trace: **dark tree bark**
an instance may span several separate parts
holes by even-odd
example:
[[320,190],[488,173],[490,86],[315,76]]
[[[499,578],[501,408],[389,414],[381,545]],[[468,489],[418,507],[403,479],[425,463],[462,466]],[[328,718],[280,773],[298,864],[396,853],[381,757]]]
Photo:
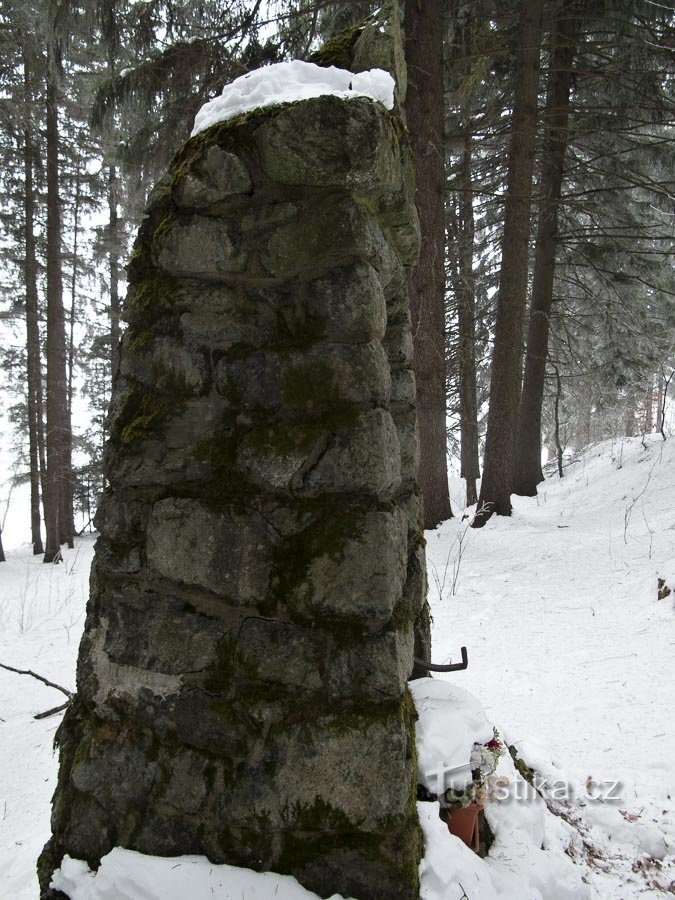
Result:
[[471,161],[472,151],[470,131],[467,124],[462,155],[461,172],[458,256],[459,266],[458,305],[459,356],[460,428],[461,450],[461,476],[466,480],[466,502],[468,507],[477,503],[476,480],[480,477],[477,411],[477,392],[475,342],[475,283],[473,269],[474,236],[475,232],[471,172]]
[[81,187],[80,164],[78,160],[76,172],[75,189],[73,208],[73,255],[70,290],[69,330],[67,346],[67,421],[64,433],[64,477],[62,542],[72,549],[74,545],[75,528],[74,521],[74,479],[72,465],[72,406],[75,356],[74,331],[76,318],[79,239],[80,223]]
[[67,397],[66,352],[61,261],[61,223],[59,189],[59,166],[58,149],[59,141],[56,78],[56,63],[51,40],[49,44],[46,94],[47,106],[46,125],[47,147],[47,387],[46,408],[47,416],[46,439],[47,471],[44,500],[47,537],[44,562],[54,562],[60,557],[60,541],[62,530],[64,479],[64,441],[67,424]]
[[3,547],[2,540],[2,529],[0,526],[0,563],[5,562],[6,560]]
[[542,151],[543,162],[532,293],[523,384],[518,421],[518,428],[514,460],[515,469],[513,491],[522,496],[536,496],[537,486],[544,478],[541,466],[541,423],[546,371],[558,233],[558,219],[565,159],[569,135],[568,130],[573,61],[576,47],[577,25],[574,14],[575,0],[564,5],[554,27],[552,36],[553,50],[551,58],[545,114],[545,133]]
[[540,50],[542,25],[543,0],[522,0],[521,6],[516,71],[514,106],[508,168],[503,243],[491,376],[490,397],[482,484],[474,527],[482,527],[492,514],[511,515],[514,437],[520,393],[520,377],[527,285],[532,179],[536,132]]
[[645,396],[645,416],[644,429],[647,434],[652,433],[654,425],[653,416],[654,395],[653,388],[653,377],[650,375]]
[[114,378],[117,366],[120,337],[119,265],[118,237],[118,199],[117,170],[114,165],[110,165],[108,171],[109,238],[110,244],[109,257],[110,303],[111,355],[111,373]]
[[660,373],[657,378],[656,418],[656,431],[662,433],[663,423],[664,384],[664,376]]
[[663,389],[660,398],[659,430],[664,441],[666,440],[665,427],[665,412],[667,399],[668,389],[672,380],[675,375],[675,371],[674,369],[666,379],[663,375],[661,382]]
[[563,459],[564,459],[563,450],[560,433],[560,403],[562,396],[562,383],[560,373],[558,367],[555,367],[556,385],[556,391],[554,405],[554,414],[555,432],[554,430],[557,464],[559,477],[564,478]]
[[30,485],[31,539],[34,555],[44,553],[41,532],[40,495],[40,437],[42,409],[41,394],[41,359],[39,325],[38,270],[36,251],[35,224],[35,201],[33,171],[35,151],[32,140],[31,108],[33,103],[32,82],[33,73],[28,54],[24,45],[23,54],[24,80],[24,135],[23,152],[24,174],[24,250],[25,254],[24,269],[26,312],[27,386],[27,402],[29,445]]
[[447,479],[445,367],[445,215],[444,206],[445,176],[444,161],[443,22],[445,4],[440,0],[405,0],[405,50],[408,69],[408,87],[406,101],[406,115],[411,138],[416,186],[416,203],[420,218],[422,247],[418,264],[409,277],[420,446],[419,481],[423,496],[425,528],[432,528],[452,516]]

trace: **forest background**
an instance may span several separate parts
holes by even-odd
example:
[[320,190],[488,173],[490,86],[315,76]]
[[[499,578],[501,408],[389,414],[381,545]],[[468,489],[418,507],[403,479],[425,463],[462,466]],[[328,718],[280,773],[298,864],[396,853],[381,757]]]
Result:
[[[543,457],[556,458],[562,475],[566,452],[606,438],[660,431],[665,439],[675,350],[675,154],[675,16],[673,3],[644,0],[408,1],[405,5],[409,89],[406,110],[414,152],[424,241],[421,262],[411,284],[426,526],[432,528],[451,515],[446,466],[456,466],[466,481],[466,505],[478,504],[477,525],[494,512],[509,515],[511,493],[536,494]],[[105,418],[123,323],[124,271],[147,197],[178,147],[189,137],[196,111],[228,82],[258,67],[290,58],[348,65],[350,43],[378,5],[364,2],[163,0],[87,0],[83,2],[4,0],[0,9],[0,415],[0,526],[20,497],[27,531],[19,537],[51,563],[80,531],[90,529],[104,479]]]

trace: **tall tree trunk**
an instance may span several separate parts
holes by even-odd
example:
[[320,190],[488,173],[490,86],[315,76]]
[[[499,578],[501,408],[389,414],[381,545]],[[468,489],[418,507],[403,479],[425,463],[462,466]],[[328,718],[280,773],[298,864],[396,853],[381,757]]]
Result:
[[0,525],[0,563],[5,562],[6,560],[4,552],[4,550],[2,542],[2,528]]
[[472,525],[482,527],[492,514],[511,515],[514,435],[518,410],[524,322],[527,288],[531,192],[536,133],[540,50],[542,26],[543,0],[521,0],[513,118],[508,168],[503,242],[491,376],[490,397],[482,482],[477,514]]
[[416,199],[422,234],[422,248],[418,265],[411,271],[409,282],[414,344],[414,365],[417,387],[417,406],[420,442],[419,481],[423,496],[425,528],[433,528],[452,515],[448,488],[446,443],[445,282],[444,252],[445,244],[445,219],[444,204],[445,182],[444,154],[443,23],[445,5],[442,0],[405,0],[405,50],[408,69],[408,87],[406,101],[406,115],[412,143],[416,186]]
[[35,232],[35,200],[33,175],[34,153],[31,112],[33,103],[32,88],[32,69],[25,45],[23,51],[24,85],[24,138],[23,151],[24,173],[24,228],[25,258],[24,267],[26,314],[27,386],[27,401],[29,444],[31,539],[34,555],[43,554],[41,530],[40,497],[40,456],[39,449],[42,411],[41,394],[41,358],[39,324],[38,271]]
[[72,406],[74,375],[74,360],[75,356],[74,333],[76,313],[80,212],[81,191],[80,163],[78,159],[77,165],[73,214],[73,255],[70,290],[69,330],[67,346],[67,421],[64,436],[64,480],[62,532],[61,539],[71,550],[74,546],[75,527],[74,522],[74,481],[72,465]]
[[461,170],[459,232],[458,240],[459,274],[458,316],[459,344],[460,435],[461,439],[461,476],[466,480],[466,502],[468,507],[477,503],[476,481],[480,476],[479,459],[477,409],[477,388],[475,346],[475,283],[473,269],[473,258],[475,229],[473,207],[473,196],[471,174],[472,149],[470,129],[467,122],[462,153]]
[[523,386],[519,412],[517,437],[514,455],[514,493],[525,496],[536,496],[537,486],[544,478],[541,466],[541,422],[547,359],[558,233],[558,212],[560,203],[565,159],[569,136],[568,130],[572,68],[576,45],[577,25],[574,15],[577,0],[573,0],[563,6],[552,35],[553,51],[551,56],[545,117],[545,135],[542,150],[543,162],[532,293]]
[[653,414],[654,394],[653,389],[654,383],[653,376],[650,375],[645,398],[645,416],[644,429],[647,434],[652,433],[654,425]]
[[108,170],[109,237],[110,318],[111,348],[111,376],[114,377],[117,366],[120,337],[119,265],[118,232],[117,170],[115,166],[111,164]]
[[45,498],[45,509],[47,538],[44,562],[53,562],[59,559],[62,522],[64,475],[64,441],[67,417],[66,343],[65,338],[61,260],[61,231],[59,190],[58,119],[56,80],[56,62],[54,58],[54,49],[50,40],[48,53],[46,95],[47,99],[46,131],[47,137],[47,386],[46,409],[47,415],[46,440],[47,470]]
[[560,403],[562,396],[562,383],[560,373],[558,367],[555,367],[556,385],[556,391],[554,405],[555,441],[558,472],[560,478],[564,477],[563,459],[564,461],[563,448],[560,433]]
[[656,425],[656,431],[662,433],[663,427],[663,412],[664,390],[664,377],[662,373],[660,373],[657,378],[657,394]]
[[623,433],[625,437],[635,437],[635,422],[636,402],[635,397],[631,395],[627,400],[627,406],[624,413]]

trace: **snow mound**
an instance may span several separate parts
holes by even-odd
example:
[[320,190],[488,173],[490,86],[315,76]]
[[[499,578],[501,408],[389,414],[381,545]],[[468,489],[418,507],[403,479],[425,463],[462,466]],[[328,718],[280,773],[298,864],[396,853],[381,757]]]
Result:
[[472,779],[469,763],[473,743],[484,744],[493,738],[493,730],[480,703],[469,692],[446,681],[430,678],[422,678],[409,683],[419,718],[416,727],[418,762],[418,783],[424,785],[431,793],[438,793],[439,779],[445,780],[444,787],[464,788]]
[[[502,794],[486,801],[485,816],[495,839],[488,856],[483,860],[450,832],[439,816],[439,802],[419,802],[418,811],[425,842],[425,854],[420,866],[420,897],[424,900],[444,900],[465,895],[474,900],[494,900],[498,898],[538,900],[582,900],[590,895],[582,880],[583,871],[572,862],[567,853],[577,837],[574,828],[550,812],[544,801],[518,774],[509,753],[503,753],[494,776]],[[495,733],[479,701],[467,691],[440,679],[424,678],[410,684],[419,717],[416,730],[420,782],[435,794],[440,775],[446,787],[456,778],[458,788],[470,782],[469,761],[473,744],[488,742]],[[449,769],[461,769],[451,776]]]
[[249,73],[224,86],[222,94],[202,106],[196,116],[192,137],[215,124],[226,120],[244,112],[263,107],[329,95],[349,99],[357,97],[367,97],[380,102],[388,109],[392,109],[394,101],[394,80],[390,74],[381,69],[374,69],[356,74],[336,67],[321,67],[311,63],[295,60],[267,66]]
[[[178,900],[213,900],[214,896],[221,900],[270,900],[319,900],[318,896],[302,887],[295,878],[269,873],[260,873],[227,865],[214,865],[202,856],[185,856],[170,858],[153,857],[120,848],[116,848],[102,858],[98,872],[92,872],[85,862],[64,857],[61,868],[54,873],[50,887],[63,891],[71,900]],[[341,895],[334,895],[330,900],[342,900]]]

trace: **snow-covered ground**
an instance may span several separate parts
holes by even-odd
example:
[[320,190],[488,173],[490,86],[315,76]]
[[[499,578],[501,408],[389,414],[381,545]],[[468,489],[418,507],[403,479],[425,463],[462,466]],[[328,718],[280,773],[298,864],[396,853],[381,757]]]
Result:
[[[665,888],[675,893],[675,677],[675,442],[650,437],[643,446],[639,438],[594,446],[569,468],[562,482],[554,475],[541,486],[538,498],[513,498],[515,512],[510,519],[493,517],[481,531],[470,530],[459,516],[427,535],[427,555],[434,630],[434,661],[458,660],[461,644],[469,649],[469,669],[447,677],[473,692],[508,743],[516,746],[520,755],[544,780],[554,808],[577,827],[579,837],[570,851],[577,862],[588,864],[587,880],[597,898],[628,898]],[[657,578],[664,578],[674,593],[662,600],[657,600]]]
[[[497,837],[487,860],[481,860],[447,832],[431,803],[418,804],[428,846],[423,868],[424,900],[522,899],[631,898],[675,889],[675,811],[671,793],[675,772],[675,682],[671,669],[675,639],[675,441],[632,440],[590,448],[559,481],[555,476],[542,485],[538,499],[515,498],[512,519],[493,519],[480,531],[470,531],[460,515],[427,536],[430,591],[434,621],[434,661],[458,660],[460,645],[469,647],[469,670],[439,677],[438,695],[417,700],[422,715],[420,734],[439,741],[438,717],[462,716],[462,727],[483,741],[487,721],[535,772],[547,804],[523,783],[507,753],[500,760],[497,775],[508,780],[509,799],[487,805],[486,815]],[[32,679],[0,669],[0,898],[32,900],[37,896],[34,862],[49,833],[49,801],[55,785],[56,759],[50,747],[60,716],[36,722],[32,715],[61,703],[62,695]],[[0,663],[35,671],[68,688],[74,687],[75,658],[83,621],[93,540],[81,540],[56,568],[33,558],[7,525],[8,563],[0,565]],[[285,898],[310,897],[289,879],[205,866],[192,858],[150,863],[117,853],[106,865],[107,878],[123,871],[127,887],[109,887],[72,864],[64,876],[73,879],[73,898],[186,897],[185,884],[170,886],[171,879],[189,870],[190,897]],[[674,593],[658,601],[656,578],[665,578]]]

